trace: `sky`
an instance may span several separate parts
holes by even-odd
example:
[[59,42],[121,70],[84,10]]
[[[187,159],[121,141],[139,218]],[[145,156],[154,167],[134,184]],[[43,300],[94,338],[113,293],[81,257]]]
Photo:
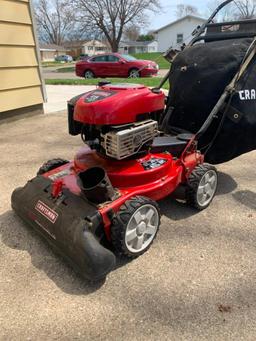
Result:
[[207,5],[208,1],[206,0],[183,0],[185,1],[177,0],[161,0],[163,11],[162,13],[150,15],[150,24],[149,29],[157,29],[177,19],[176,16],[176,9],[178,4],[187,4],[192,5],[197,7],[202,17],[208,17],[209,11],[208,13]]

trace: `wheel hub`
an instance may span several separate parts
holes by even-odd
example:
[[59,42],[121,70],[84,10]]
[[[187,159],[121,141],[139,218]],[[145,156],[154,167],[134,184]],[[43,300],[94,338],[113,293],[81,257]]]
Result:
[[197,199],[201,206],[206,206],[212,199],[215,193],[217,185],[217,177],[215,172],[213,171],[208,171],[202,178],[198,188]]
[[138,226],[136,231],[138,236],[140,236],[144,234],[147,228],[147,225],[143,220]]
[[130,220],[127,226],[126,232],[125,239],[126,246],[130,252],[138,253],[146,249],[151,243],[156,235],[159,224],[160,219],[159,214],[156,208],[153,205],[147,204],[142,206],[136,211],[135,211]]

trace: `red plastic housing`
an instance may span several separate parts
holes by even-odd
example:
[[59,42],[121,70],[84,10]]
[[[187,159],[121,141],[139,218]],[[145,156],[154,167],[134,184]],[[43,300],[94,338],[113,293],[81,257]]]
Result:
[[123,84],[111,85],[111,84],[100,87],[93,91],[87,93],[78,100],[75,107],[74,116],[74,120],[85,124],[96,125],[117,125],[133,123],[139,120],[139,115],[141,115],[156,112],[163,110],[165,105],[165,94],[161,91],[158,93],[154,93],[148,88],[143,85],[133,84]]
[[[99,155],[88,147],[84,146],[76,155],[74,161],[70,163],[48,172],[43,176],[49,177],[58,175],[57,178],[62,180],[62,185],[67,188],[76,195],[80,195],[81,191],[77,182],[77,174],[82,171],[95,166],[104,168],[112,184],[120,192],[120,197],[112,202],[109,202],[100,206],[99,211],[103,218],[106,234],[110,240],[110,230],[111,222],[108,216],[109,210],[118,211],[121,205],[132,197],[139,195],[148,197],[154,200],[160,200],[166,197],[174,191],[182,183],[186,183],[186,178],[198,164],[203,163],[203,155],[192,150],[191,153],[186,153],[183,159],[174,159],[169,153],[159,154],[149,154],[139,159],[118,161],[110,160]],[[145,170],[142,164],[152,158],[163,159],[166,161],[163,165],[153,169]]]

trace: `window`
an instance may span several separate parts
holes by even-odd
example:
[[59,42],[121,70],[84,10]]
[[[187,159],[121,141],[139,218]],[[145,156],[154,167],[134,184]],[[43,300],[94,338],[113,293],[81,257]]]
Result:
[[177,44],[182,44],[184,40],[183,39],[183,34],[177,34]]
[[138,60],[134,57],[129,55],[124,54],[120,55],[122,56],[122,58],[128,61],[133,61]]
[[94,49],[96,49],[96,51],[104,51],[105,48],[102,46],[98,46]]
[[119,60],[120,59],[116,56],[112,55],[108,55],[107,57],[107,61],[110,62],[118,62]]
[[91,51],[94,49],[93,46],[88,46],[88,50]]
[[107,60],[107,56],[103,55],[105,56],[98,56],[91,59],[92,62],[106,62]]

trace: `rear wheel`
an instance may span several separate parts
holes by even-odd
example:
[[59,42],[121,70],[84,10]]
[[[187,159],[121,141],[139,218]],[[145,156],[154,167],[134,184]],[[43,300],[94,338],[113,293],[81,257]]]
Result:
[[139,78],[140,77],[140,73],[138,69],[134,68],[130,70],[129,73],[129,78]]
[[84,74],[84,78],[86,79],[90,79],[95,78],[95,74],[90,70],[86,70]]
[[189,177],[187,185],[186,194],[187,203],[191,206],[199,210],[202,210],[208,207],[212,201],[216,193],[218,181],[218,176],[216,168],[214,166],[207,164],[203,164],[196,167]]
[[37,175],[41,175],[48,172],[65,164],[69,163],[69,161],[68,160],[57,158],[59,159],[53,159],[46,162],[40,167],[37,173]]
[[111,235],[112,243],[117,253],[121,256],[128,258],[135,258],[146,252],[152,244],[158,232],[160,224],[160,212],[156,202],[148,198],[137,196],[139,197],[134,197],[127,201],[121,206],[119,211],[114,219],[111,231]]

